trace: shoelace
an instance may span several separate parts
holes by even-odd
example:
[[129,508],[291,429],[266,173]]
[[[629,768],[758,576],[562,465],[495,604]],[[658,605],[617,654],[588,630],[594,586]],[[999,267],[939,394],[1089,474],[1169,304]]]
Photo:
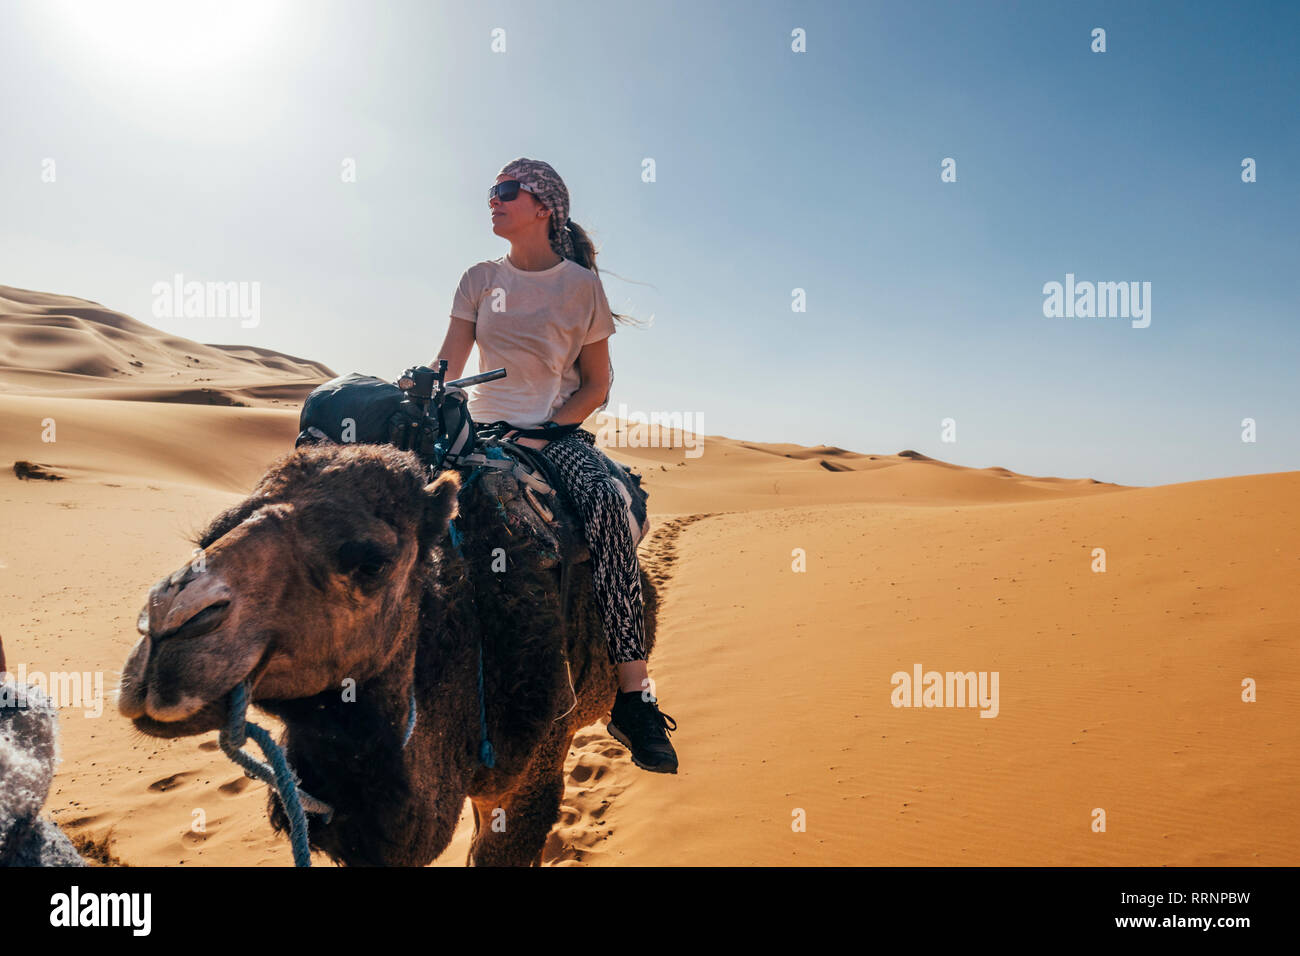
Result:
[[662,730],[667,737],[670,728],[674,732],[677,728],[675,720],[669,715],[660,711],[654,701],[645,702],[646,706],[643,712],[647,721],[649,730]]

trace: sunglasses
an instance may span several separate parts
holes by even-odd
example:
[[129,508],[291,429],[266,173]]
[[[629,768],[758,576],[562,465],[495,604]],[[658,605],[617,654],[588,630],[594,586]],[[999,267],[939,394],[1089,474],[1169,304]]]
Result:
[[521,190],[527,191],[535,195],[535,190],[517,180],[506,180],[493,186],[489,191],[488,201],[497,198],[504,202],[509,202],[517,199]]

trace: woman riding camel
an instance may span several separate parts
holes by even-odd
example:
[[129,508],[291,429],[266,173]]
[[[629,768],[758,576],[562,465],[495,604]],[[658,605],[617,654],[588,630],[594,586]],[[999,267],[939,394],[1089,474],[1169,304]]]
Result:
[[[508,377],[478,385],[467,409],[476,422],[507,421],[514,430],[580,423],[607,404],[612,375],[607,338],[617,330],[595,265],[596,251],[586,232],[569,218],[569,193],[558,173],[545,162],[520,157],[503,167],[488,195],[493,232],[511,243],[508,255],[477,263],[464,272],[454,297],[448,331],[435,364],[445,358],[448,380],[462,376],[472,345],[478,343],[481,372],[505,366]],[[665,731],[677,728],[671,717],[659,711],[651,687],[643,645],[644,611],[638,558],[623,494],[610,475],[592,433],[581,427],[553,440],[520,436],[511,440],[539,450],[556,465],[580,513],[591,558],[595,595],[602,614],[609,656],[618,672],[619,689],[608,726],[610,734],[628,747],[637,766],[655,772],[676,773],[679,761]]]

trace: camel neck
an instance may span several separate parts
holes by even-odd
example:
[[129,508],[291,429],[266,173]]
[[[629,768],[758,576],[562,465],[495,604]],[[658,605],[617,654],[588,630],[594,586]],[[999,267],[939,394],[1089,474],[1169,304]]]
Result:
[[[306,700],[285,702],[275,709],[288,726],[288,756],[306,791],[334,807],[336,819],[327,827],[313,828],[313,843],[337,858],[346,857],[351,865],[423,865],[433,860],[451,840],[474,770],[469,749],[451,744],[478,730],[476,705],[460,693],[441,692],[429,682],[430,668],[414,655],[415,636],[409,638],[410,650],[395,655],[394,662],[380,674],[356,687],[354,696],[331,691]],[[417,722],[408,744],[403,746],[412,687],[417,697]],[[455,663],[457,673],[469,667],[469,660]]]

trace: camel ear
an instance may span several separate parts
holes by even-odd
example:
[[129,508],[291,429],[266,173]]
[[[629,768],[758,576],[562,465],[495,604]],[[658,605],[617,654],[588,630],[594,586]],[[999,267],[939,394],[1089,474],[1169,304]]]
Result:
[[432,482],[424,487],[424,523],[434,540],[440,537],[446,532],[449,522],[458,515],[458,503],[457,498],[460,488],[460,474],[454,471],[446,471]]

